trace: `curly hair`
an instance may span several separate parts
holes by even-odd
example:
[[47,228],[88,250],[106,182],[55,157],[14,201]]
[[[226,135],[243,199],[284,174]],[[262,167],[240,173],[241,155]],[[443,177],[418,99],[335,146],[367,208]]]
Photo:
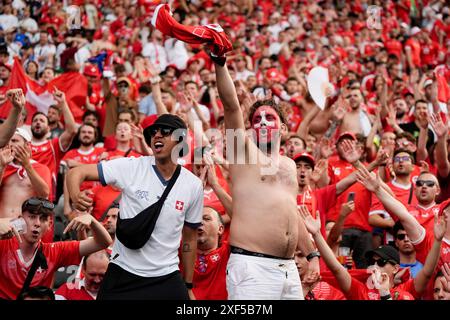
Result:
[[252,119],[254,115],[254,114],[258,108],[264,106],[268,106],[275,110],[277,114],[280,118],[281,123],[283,123],[287,125],[287,118],[285,108],[274,101],[274,99],[266,99],[264,100],[259,100],[254,103],[251,107],[249,111],[249,119],[250,123]]

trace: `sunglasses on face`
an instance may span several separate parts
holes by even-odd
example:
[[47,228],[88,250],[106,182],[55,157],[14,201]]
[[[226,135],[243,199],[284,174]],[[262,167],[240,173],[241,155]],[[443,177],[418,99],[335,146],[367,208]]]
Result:
[[394,158],[394,162],[396,163],[409,161],[412,159],[408,156],[395,156]]
[[154,137],[158,131],[160,132],[163,137],[166,137],[172,134],[173,130],[172,128],[165,127],[162,127],[158,128],[154,128],[150,130],[150,133],[151,137]]
[[392,265],[392,262],[388,260],[384,259],[375,259],[371,258],[373,259],[369,260],[369,265],[375,265],[375,264],[379,266],[380,267],[384,267],[387,263],[391,263]]
[[430,180],[417,180],[416,182],[416,186],[419,187],[423,187],[425,184],[427,187],[431,187],[435,186],[435,182]]
[[408,234],[397,234],[396,239],[401,240],[401,241],[405,240],[405,239],[407,235]]

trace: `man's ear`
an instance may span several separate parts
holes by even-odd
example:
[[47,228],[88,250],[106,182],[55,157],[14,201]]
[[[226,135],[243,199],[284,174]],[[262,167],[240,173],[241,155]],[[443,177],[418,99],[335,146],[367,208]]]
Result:
[[281,123],[280,130],[280,136],[284,136],[288,134],[289,132],[288,126],[284,123]]

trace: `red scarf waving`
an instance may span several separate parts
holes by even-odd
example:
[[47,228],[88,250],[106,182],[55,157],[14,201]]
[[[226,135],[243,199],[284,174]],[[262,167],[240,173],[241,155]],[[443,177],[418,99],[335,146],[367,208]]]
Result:
[[232,45],[221,26],[217,24],[210,24],[202,26],[185,26],[177,22],[173,17],[168,4],[159,4],[156,8],[151,20],[151,24],[165,35],[175,38],[186,43],[195,44],[207,43],[209,48],[214,56],[222,57],[228,52],[232,50]]

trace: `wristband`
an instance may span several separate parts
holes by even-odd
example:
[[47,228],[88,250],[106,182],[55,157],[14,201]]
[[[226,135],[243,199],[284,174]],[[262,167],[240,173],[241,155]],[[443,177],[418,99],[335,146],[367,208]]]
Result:
[[382,296],[380,296],[380,300],[392,300],[392,298],[390,294]]
[[185,282],[186,288],[189,289],[193,289],[193,283],[191,282]]
[[153,85],[159,83],[161,80],[161,78],[158,74],[157,76],[155,76],[151,78],[150,79],[150,83]]
[[315,257],[320,258],[321,255],[320,254],[318,251],[314,251],[312,252],[309,254],[308,254],[306,258],[308,262],[314,258]]

